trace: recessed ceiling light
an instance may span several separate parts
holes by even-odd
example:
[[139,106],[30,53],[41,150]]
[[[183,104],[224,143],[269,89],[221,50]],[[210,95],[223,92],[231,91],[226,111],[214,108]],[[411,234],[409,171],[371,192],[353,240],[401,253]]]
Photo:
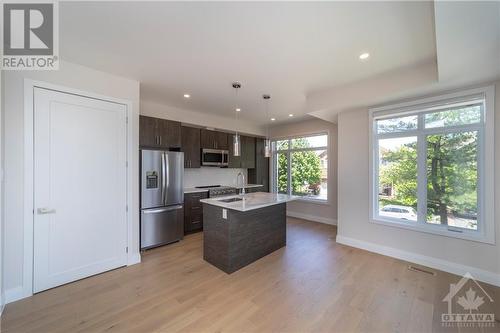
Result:
[[289,114],[289,117],[293,117],[294,115],[293,114]]
[[269,119],[272,121],[273,121],[277,120],[274,118]]
[[370,56],[370,54],[368,53],[362,53],[359,57],[360,60],[367,60]]
[[240,112],[242,110],[240,108],[236,108],[235,110],[236,112]]
[[184,98],[190,98],[191,97],[190,94],[184,94],[184,96],[183,94]]

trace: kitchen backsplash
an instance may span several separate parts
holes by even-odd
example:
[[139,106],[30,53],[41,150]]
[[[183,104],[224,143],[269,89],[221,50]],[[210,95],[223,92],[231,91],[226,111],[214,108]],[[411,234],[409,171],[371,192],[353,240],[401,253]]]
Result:
[[245,175],[245,179],[248,184],[248,177],[247,169],[224,168],[210,167],[202,167],[195,169],[184,169],[184,188],[191,188],[196,186],[215,185],[236,185],[237,177],[238,173],[241,172]]

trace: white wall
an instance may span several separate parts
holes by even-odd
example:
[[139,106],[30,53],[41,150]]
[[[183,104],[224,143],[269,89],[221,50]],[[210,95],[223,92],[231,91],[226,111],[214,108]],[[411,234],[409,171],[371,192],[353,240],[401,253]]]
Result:
[[[376,224],[369,222],[369,139],[368,129],[369,115],[367,109],[340,113],[338,120],[338,161],[339,194],[338,207],[338,242],[393,256],[457,274],[463,274],[466,270],[483,281],[500,285],[500,219],[498,209],[500,205],[500,193],[496,190],[495,202],[497,209],[495,218],[496,230],[496,245],[492,245],[403,229]],[[496,83],[495,122],[495,171],[500,170],[500,80]],[[496,189],[500,189],[500,175],[497,171],[495,179]]]
[[[139,82],[112,75],[75,64],[65,62],[61,62],[59,71],[8,71],[4,72],[5,79],[2,94],[5,103],[3,108],[4,122],[5,194],[4,198],[5,220],[5,235],[9,236],[4,238],[4,265],[5,271],[4,282],[7,301],[26,296],[26,286],[22,284],[24,279],[23,270],[23,244],[24,240],[23,221],[23,208],[24,136],[24,79],[28,78],[87,92],[115,98],[126,99],[132,101],[133,116],[130,120],[133,135],[132,146],[138,147],[138,132],[139,97],[140,91]],[[138,182],[133,182],[130,189],[133,205],[129,211],[133,218],[133,242],[129,248],[129,254],[139,258],[139,187]],[[131,150],[129,161],[132,174],[138,174],[138,148]]]
[[237,184],[236,182],[238,173],[241,172],[245,175],[245,178],[248,183],[247,169],[220,168],[210,167],[203,167],[195,169],[185,169],[184,174],[184,188],[190,188],[198,186],[215,185],[224,185],[233,186]]
[[182,123],[195,125],[203,127],[208,127],[232,132],[236,130],[242,133],[264,136],[265,135],[265,131],[264,127],[246,120],[242,120],[236,121],[236,119],[221,116],[208,113],[203,113],[174,107],[143,100],[140,101],[140,114],[153,117],[167,119],[182,122]]
[[329,132],[329,148],[328,157],[329,161],[328,176],[328,199],[327,203],[319,203],[303,201],[296,201],[292,202],[287,205],[287,215],[293,216],[330,224],[337,224],[337,125],[333,123],[317,119],[309,120],[275,126],[270,128],[270,135],[273,139],[278,138],[284,138],[292,136],[312,134],[322,132]]

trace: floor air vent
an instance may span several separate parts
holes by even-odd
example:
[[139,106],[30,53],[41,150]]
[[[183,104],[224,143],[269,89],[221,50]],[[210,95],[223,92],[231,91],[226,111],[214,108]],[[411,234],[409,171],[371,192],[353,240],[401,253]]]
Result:
[[408,268],[408,270],[416,272],[419,272],[427,274],[434,276],[436,275],[436,273],[432,271],[421,268],[411,265],[409,265]]

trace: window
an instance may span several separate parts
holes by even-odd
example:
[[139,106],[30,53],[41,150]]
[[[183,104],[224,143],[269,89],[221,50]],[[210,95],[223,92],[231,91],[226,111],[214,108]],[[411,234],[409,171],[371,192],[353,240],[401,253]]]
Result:
[[493,92],[491,88],[473,90],[465,94],[457,94],[396,106],[371,110],[372,152],[371,168],[372,200],[371,216],[375,222],[462,238],[488,242],[494,242],[493,229],[493,124],[491,115],[493,111],[489,105]]
[[273,188],[275,192],[300,196],[307,200],[313,200],[326,201],[328,193],[327,181],[328,173],[328,134],[317,134],[315,135],[295,137],[287,139],[272,141],[273,155]]

